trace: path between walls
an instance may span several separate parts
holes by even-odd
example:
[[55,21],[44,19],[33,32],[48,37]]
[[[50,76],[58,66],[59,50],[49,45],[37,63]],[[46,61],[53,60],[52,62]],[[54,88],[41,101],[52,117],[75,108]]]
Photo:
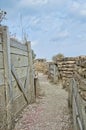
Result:
[[72,127],[72,123],[70,113],[68,109],[68,101],[67,103],[68,94],[62,87],[59,83],[59,85],[56,85],[51,83],[47,80],[47,76],[40,74],[39,77],[40,88],[39,90],[40,94],[36,101],[36,103],[29,105],[24,110],[21,115],[21,117],[19,121],[17,122],[14,130],[73,130]]

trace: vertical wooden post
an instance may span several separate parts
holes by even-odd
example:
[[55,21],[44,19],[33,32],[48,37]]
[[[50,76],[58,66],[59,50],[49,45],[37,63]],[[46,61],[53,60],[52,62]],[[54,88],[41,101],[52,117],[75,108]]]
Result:
[[55,82],[56,77],[56,73],[55,70],[56,72],[55,68],[55,64],[53,64],[54,70],[54,84]]
[[11,61],[10,56],[10,42],[8,30],[8,27],[4,26],[3,28],[2,26],[3,36],[3,49],[4,63],[4,70],[5,74],[4,72],[5,82],[5,90],[6,104],[6,123],[7,127],[6,130],[12,130],[12,113],[13,115],[12,110],[12,98],[13,100],[12,95],[12,91],[11,76],[11,64],[10,59]]
[[31,100],[31,102],[34,102],[35,101],[35,97],[34,84],[34,80],[33,67],[32,54],[31,45],[30,41],[25,44],[27,44],[28,52],[28,58],[29,72],[29,78],[28,76],[29,80],[30,89],[28,90],[30,90]]

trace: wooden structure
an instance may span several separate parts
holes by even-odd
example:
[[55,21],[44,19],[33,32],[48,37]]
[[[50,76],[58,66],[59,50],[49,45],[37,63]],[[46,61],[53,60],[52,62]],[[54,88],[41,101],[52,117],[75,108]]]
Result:
[[69,97],[68,99],[69,103],[69,107],[70,107],[72,111],[73,117],[74,130],[86,130],[86,80],[84,80],[81,76],[76,73],[74,74],[74,78],[70,80],[69,91]]
[[47,74],[48,70],[48,65],[46,61],[46,59],[37,59],[35,60],[34,61],[34,67],[37,72],[41,72],[42,73]]
[[55,73],[58,73],[58,75],[54,75],[57,76],[58,76],[58,80],[59,79],[59,75],[62,79],[63,87],[64,85],[66,89],[67,87],[68,93],[68,103],[70,108],[72,112],[73,118],[73,122],[74,126],[73,130],[86,130],[86,56],[81,56],[77,57],[66,57],[61,59],[57,59],[56,63],[51,63],[49,69],[50,67],[49,72],[51,80],[54,74],[54,66],[57,65],[57,69]]
[[53,81],[55,83],[59,82],[58,81],[58,74],[59,76],[58,68],[56,64],[52,62],[48,62],[48,69],[49,67],[48,71],[49,70],[48,74],[49,80],[50,78],[52,82]]
[[32,102],[34,102],[35,98],[34,91],[34,83],[33,70],[32,57],[32,53],[31,49],[30,42],[26,42],[25,44],[22,44],[16,40],[9,37],[9,34],[8,27],[4,26],[0,26],[0,130],[12,130],[14,123],[15,118],[20,111],[29,103]]

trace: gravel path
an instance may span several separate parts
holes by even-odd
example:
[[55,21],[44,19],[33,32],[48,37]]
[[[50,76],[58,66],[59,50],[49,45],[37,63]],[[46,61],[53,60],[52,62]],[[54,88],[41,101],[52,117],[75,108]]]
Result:
[[39,92],[40,90],[40,96],[37,98],[36,103],[32,104],[33,105],[28,105],[26,109],[25,109],[21,115],[22,117],[17,123],[14,130],[73,130],[72,128],[72,124],[68,108],[67,100],[68,96],[67,92],[64,89],[63,90],[61,85],[55,85],[51,83],[48,81],[46,76],[40,75],[39,79],[40,87]]

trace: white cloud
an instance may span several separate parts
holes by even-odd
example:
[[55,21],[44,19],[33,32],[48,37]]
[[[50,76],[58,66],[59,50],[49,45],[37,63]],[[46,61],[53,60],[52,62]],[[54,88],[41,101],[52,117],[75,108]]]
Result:
[[80,15],[85,16],[86,16],[86,9],[84,9],[80,11]]
[[32,6],[43,5],[47,4],[48,0],[20,0],[20,4],[19,2],[20,6],[25,7]]
[[75,0],[72,4],[70,9],[73,14],[74,12],[74,15],[82,16],[86,16],[86,2],[81,1],[83,2],[75,2]]
[[65,38],[69,36],[69,32],[66,30],[61,32],[60,32],[58,36],[59,37],[61,38]]
[[32,47],[37,45],[40,44],[36,41],[31,41],[31,45]]
[[66,30],[58,32],[56,36],[51,39],[50,41],[56,42],[59,41],[57,40],[62,41],[70,36],[70,33]]
[[73,2],[71,6],[71,11],[75,11],[79,10],[80,6],[80,3],[76,2]]

